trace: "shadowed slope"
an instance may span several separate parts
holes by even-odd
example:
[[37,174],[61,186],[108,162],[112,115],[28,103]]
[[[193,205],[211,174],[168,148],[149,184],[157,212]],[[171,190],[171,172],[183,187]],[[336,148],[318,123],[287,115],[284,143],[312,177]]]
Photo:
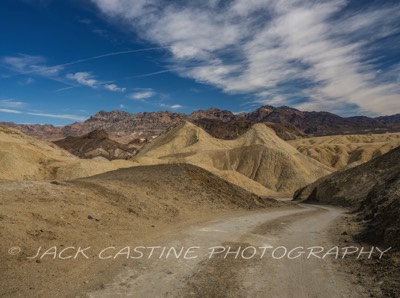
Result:
[[344,169],[322,178],[311,184],[297,191],[293,198],[297,200],[316,201],[330,204],[348,206],[361,211],[360,215],[368,224],[365,234],[367,239],[376,243],[385,242],[383,243],[397,246],[400,245],[400,193],[399,189],[400,185],[400,146],[387,153],[361,165],[348,169]]
[[109,160],[120,159],[126,159],[135,155],[136,151],[136,148],[127,144],[121,144],[115,141],[110,139],[109,136],[105,130],[95,130],[80,137],[75,137],[71,136],[61,140],[53,142],[62,148],[79,157],[88,159],[96,157],[101,157],[105,158]]

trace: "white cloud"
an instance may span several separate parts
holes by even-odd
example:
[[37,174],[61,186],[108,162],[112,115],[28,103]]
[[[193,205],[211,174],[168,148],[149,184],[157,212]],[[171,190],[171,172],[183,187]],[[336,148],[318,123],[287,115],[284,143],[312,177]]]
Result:
[[[40,77],[51,80],[56,82],[61,83],[74,87],[76,87],[70,84],[71,83],[61,76],[61,75],[64,70],[64,65],[48,66],[47,61],[44,57],[40,56],[36,56],[21,54],[14,56],[7,56],[0,59],[2,65],[15,73],[16,74],[2,76],[1,80],[2,79],[8,78],[21,75],[27,75],[36,77]],[[25,79],[19,80],[19,84],[24,85],[29,85],[34,83],[35,81],[31,76]]]
[[[400,88],[397,80],[381,80],[376,72],[377,65],[369,58],[379,55],[386,46],[382,39],[399,34],[400,4],[366,4],[358,10],[351,10],[346,0],[321,0],[317,1],[283,0],[272,1],[264,0],[236,0],[225,2],[214,0],[203,1],[169,2],[158,0],[137,1],[115,0],[92,0],[106,16],[127,24],[143,38],[153,43],[169,48],[174,71],[183,76],[216,86],[228,93],[245,93],[252,94],[257,98],[260,93],[269,94],[260,100],[278,105],[293,103],[295,107],[318,110],[325,109],[345,112],[351,106],[357,106],[357,112],[371,114],[387,114],[400,112]],[[303,101],[293,101],[293,97],[304,97]]]
[[183,106],[178,104],[174,104],[176,105],[171,105],[170,108],[173,109],[179,109],[183,108]]
[[7,113],[20,114],[23,113],[17,110],[8,109],[4,109],[0,108],[0,112]]
[[[92,73],[88,72],[78,72],[74,73],[70,73],[66,75],[66,78],[75,81],[81,85],[89,87],[94,89],[101,88],[102,88],[109,91],[116,92],[125,92],[126,88],[124,88],[120,87],[115,84],[113,84],[105,83],[96,79]],[[69,87],[58,90],[58,91],[63,90],[65,90]]]
[[11,109],[4,109],[0,108],[0,112],[6,113],[19,114],[36,116],[47,117],[61,119],[67,119],[77,121],[83,121],[87,119],[87,117],[75,115],[65,114],[56,114],[42,113],[30,112],[22,111]]
[[122,88],[117,86],[118,85],[112,84],[106,84],[105,83],[104,88],[110,91],[117,92],[125,92],[126,90],[126,88]]
[[[130,94],[129,98],[133,100],[142,102],[148,105],[149,105],[162,108],[170,109],[174,110],[183,108],[183,106],[178,104],[170,105],[171,104],[167,104],[164,102],[169,100],[169,95],[167,94],[159,93],[150,88],[136,88],[137,92]],[[162,100],[157,100],[151,99],[156,96]]]
[[83,121],[87,119],[87,117],[75,115],[65,114],[57,114],[39,113],[35,113],[27,112],[23,114],[25,114],[29,115],[47,117],[61,119],[66,119],[78,121]]
[[179,109],[183,108],[183,106],[178,104],[173,105],[169,105],[164,103],[156,103],[155,105],[159,106],[157,107],[165,108],[173,110]]
[[5,66],[14,71],[20,74],[35,74],[48,77],[53,77],[58,75],[63,68],[62,66],[51,66],[53,67],[46,66],[46,59],[41,56],[36,56],[20,54],[16,56],[7,56],[2,58],[2,62]]
[[95,79],[94,78],[92,74],[88,72],[78,72],[74,73],[70,73],[66,75],[67,78],[71,80],[73,80],[82,85],[87,86],[93,88],[97,88],[99,84],[99,82]]
[[24,102],[17,101],[13,99],[9,99],[5,100],[0,100],[0,107],[11,108],[20,108],[25,106],[28,105]]
[[149,91],[145,91],[133,93],[130,96],[131,99],[141,101],[155,96],[156,94],[157,93],[151,90],[147,90]]

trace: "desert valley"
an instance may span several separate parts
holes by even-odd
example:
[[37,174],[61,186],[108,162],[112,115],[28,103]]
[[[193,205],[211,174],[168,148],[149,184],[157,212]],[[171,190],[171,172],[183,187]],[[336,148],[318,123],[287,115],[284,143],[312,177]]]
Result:
[[10,0],[0,3],[0,298],[365,298],[400,298],[400,0],[211,0],[193,1],[171,0]]
[[[265,117],[234,116],[231,112],[214,109],[196,112],[187,119],[165,112],[130,115],[118,112],[100,113],[86,121],[65,127],[18,125],[6,123],[0,126],[1,200],[1,251],[10,253],[1,255],[1,297],[51,297],[56,291],[66,297],[142,297],[147,294],[156,297],[223,297],[260,296],[268,289],[274,296],[293,296],[300,283],[306,283],[309,278],[327,282],[334,277],[337,283],[331,290],[339,296],[344,294],[377,297],[396,297],[399,290],[400,255],[396,248],[399,244],[399,160],[400,133],[384,122],[378,127],[365,122],[361,125],[332,114],[323,114],[305,122],[282,120],[295,118],[299,111],[287,108],[262,107],[256,111]],[[126,254],[126,249],[153,245],[180,248],[194,246],[223,247],[263,247],[266,240],[270,244],[307,247],[316,245],[347,247],[378,247],[389,254],[362,259],[341,258],[343,252],[333,260],[282,260],[285,270],[271,260],[258,260],[217,255],[207,260],[207,252],[202,252],[196,260],[136,258]],[[339,119],[337,127],[352,133],[339,135],[323,126],[328,118]],[[310,284],[303,295],[321,295],[328,285]],[[290,278],[299,278],[292,286],[275,284],[276,280]],[[85,248],[89,251],[59,259],[67,248],[72,252]],[[105,259],[98,259],[102,248],[115,252]],[[131,118],[140,118],[140,125],[130,124]],[[280,113],[279,117],[272,118],[272,113]],[[266,271],[265,266],[276,269]]]

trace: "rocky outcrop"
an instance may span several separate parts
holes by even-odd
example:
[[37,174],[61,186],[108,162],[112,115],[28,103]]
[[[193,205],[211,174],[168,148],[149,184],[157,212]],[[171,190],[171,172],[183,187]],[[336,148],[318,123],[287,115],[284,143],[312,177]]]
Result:
[[109,160],[120,159],[127,159],[135,155],[137,151],[137,146],[132,145],[128,144],[121,144],[117,142],[110,139],[107,132],[102,129],[100,130],[95,130],[87,134],[80,137],[76,137],[70,136],[64,139],[53,142],[57,145],[73,154],[78,156],[82,158],[89,159],[96,157],[101,157],[105,158]]
[[213,108],[209,108],[211,109],[204,110],[200,110],[196,111],[191,114],[187,117],[191,120],[207,119],[212,120],[220,120],[225,123],[234,120],[238,120],[236,119],[240,117],[236,117],[232,112],[225,110],[221,110]]

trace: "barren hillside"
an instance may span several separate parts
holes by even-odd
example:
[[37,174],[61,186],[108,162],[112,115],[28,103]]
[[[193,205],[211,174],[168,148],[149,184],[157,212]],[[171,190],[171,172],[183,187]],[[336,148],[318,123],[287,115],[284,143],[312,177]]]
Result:
[[32,180],[55,179],[71,179],[81,177],[89,176],[113,170],[120,168],[133,166],[132,162],[119,160],[111,162],[98,160],[83,160],[58,147],[52,143],[35,139],[24,134],[18,130],[6,127],[0,126],[0,166],[2,170],[0,173],[0,179],[9,180]]
[[290,141],[288,142],[302,153],[328,166],[340,169],[351,164],[353,166],[366,162],[391,150],[400,145],[400,133],[387,133],[385,134],[348,135],[329,136],[299,139]]
[[87,134],[79,137],[70,136],[64,139],[53,142],[57,145],[73,154],[82,158],[89,159],[97,157],[102,157],[109,160],[120,159],[126,159],[135,155],[136,151],[135,146],[126,144],[122,144],[110,139],[108,133],[104,130],[95,130]]
[[190,123],[186,122],[170,128],[151,143],[147,145],[132,159],[141,164],[175,163],[184,162],[202,167],[218,175],[228,178],[232,175],[239,175],[243,178],[234,180],[242,181],[241,186],[246,187],[244,183],[252,183],[257,182],[266,188],[263,194],[269,195],[278,193],[283,194],[290,194],[299,187],[303,186],[331,172],[331,168],[323,165],[310,158],[304,156],[277,136],[272,129],[263,124],[256,124],[244,134],[235,140],[222,140],[214,138],[198,127]]
[[400,180],[400,146],[387,153],[368,162],[352,168],[340,170],[332,174],[322,178],[311,184],[297,191],[294,196],[295,200],[316,201],[336,205],[348,206],[361,212],[360,216],[368,224],[365,233],[368,239],[376,243],[382,243],[398,246],[400,237],[400,194],[399,190]]

